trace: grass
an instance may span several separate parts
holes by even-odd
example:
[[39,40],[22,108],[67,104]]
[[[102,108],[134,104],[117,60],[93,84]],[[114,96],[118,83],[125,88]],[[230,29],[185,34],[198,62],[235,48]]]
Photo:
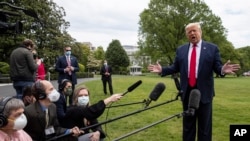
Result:
[[[225,78],[215,78],[215,91],[216,95],[213,102],[213,141],[225,141],[229,140],[229,125],[234,124],[250,124],[250,119],[249,104],[250,98],[249,94],[250,88],[249,84],[250,78],[243,77],[239,78],[233,77],[227,77]],[[157,101],[152,101],[150,105],[151,106],[174,99],[175,99],[177,91],[173,79],[166,77],[162,78],[155,75],[149,75],[145,76],[113,76],[113,85],[114,93],[121,93],[126,92],[127,88],[139,80],[142,80],[142,84],[131,92],[126,94],[120,101],[112,104],[112,106],[117,105],[137,102],[141,102],[145,99],[147,99],[157,83],[162,82],[166,85],[166,89]],[[105,140],[110,141],[136,130],[163,119],[182,112],[181,101],[179,100],[151,109],[127,117],[102,125],[104,130],[108,136]],[[174,118],[161,123],[123,139],[129,141],[133,140],[138,141],[146,141],[144,140],[153,141],[159,140],[170,141],[182,141],[182,118]],[[136,104],[106,109],[103,115],[98,120],[101,122],[134,112],[139,111],[144,108],[145,104]],[[101,80],[96,80],[94,81],[86,82],[80,85],[85,85],[89,88],[91,95],[91,103],[94,103],[109,96],[110,95],[104,96]]]

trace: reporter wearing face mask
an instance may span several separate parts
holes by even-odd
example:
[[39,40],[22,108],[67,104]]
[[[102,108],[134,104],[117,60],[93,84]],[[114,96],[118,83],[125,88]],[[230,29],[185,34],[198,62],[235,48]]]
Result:
[[60,124],[63,124],[65,115],[67,108],[67,100],[70,95],[72,95],[73,91],[72,93],[72,84],[70,80],[66,79],[64,79],[59,86],[59,91],[60,95],[59,100],[58,100],[55,102],[54,103],[56,106],[57,117]]
[[0,139],[4,141],[32,141],[31,137],[22,129],[26,126],[27,122],[26,116],[23,114],[24,110],[24,104],[22,101],[22,100],[10,97],[3,97],[5,98],[1,98],[0,103]]
[[[97,118],[102,115],[105,110],[106,106],[107,105],[112,102],[116,102],[122,98],[122,94],[114,94],[109,97],[94,104],[90,105],[89,98],[90,94],[88,90],[85,86],[80,86],[75,89],[75,90],[73,94],[73,101],[72,106],[69,106],[65,114],[64,121],[61,125],[66,128],[70,128],[76,126],[80,128],[81,128],[98,123]],[[92,128],[89,130],[84,130],[84,135],[81,136],[80,139],[86,141],[93,141],[93,140],[97,141],[101,141],[105,138],[105,134],[100,125],[96,127]]]
[[59,139],[62,140],[78,140],[78,136],[84,132],[80,131],[78,127],[75,126],[71,128],[62,128],[59,124],[57,118],[56,107],[54,103],[52,102],[55,102],[59,99],[60,95],[50,82],[46,80],[40,80],[42,81],[37,81],[32,87],[32,93],[36,99],[36,102],[26,107],[24,112],[27,118],[28,123],[24,130],[31,136],[33,140],[38,141],[42,141],[47,140],[59,135],[68,134],[72,132],[73,136],[66,136],[62,138]]

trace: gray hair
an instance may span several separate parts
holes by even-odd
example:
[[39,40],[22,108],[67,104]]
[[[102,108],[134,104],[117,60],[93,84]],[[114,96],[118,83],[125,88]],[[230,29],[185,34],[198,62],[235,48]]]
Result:
[[9,116],[13,110],[17,110],[21,108],[25,108],[23,101],[19,99],[15,98],[11,98],[6,104],[3,110],[3,115],[7,116],[5,117],[9,117]]

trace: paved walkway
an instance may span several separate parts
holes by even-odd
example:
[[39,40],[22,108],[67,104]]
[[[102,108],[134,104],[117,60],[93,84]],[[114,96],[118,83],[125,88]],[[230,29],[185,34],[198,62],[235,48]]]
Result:
[[[15,90],[12,85],[12,83],[0,83],[0,97],[9,96],[14,96],[15,94]],[[96,77],[98,78],[81,78],[77,79],[78,83],[78,84],[89,81],[96,80],[100,80],[100,78]],[[52,80],[51,82],[56,89],[58,88],[58,85],[57,80]]]

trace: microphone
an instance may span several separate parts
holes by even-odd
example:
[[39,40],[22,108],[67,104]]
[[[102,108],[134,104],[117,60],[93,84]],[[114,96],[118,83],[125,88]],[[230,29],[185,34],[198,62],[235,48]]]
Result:
[[188,109],[188,110],[184,112],[184,115],[187,116],[194,116],[195,112],[195,110],[197,110],[199,108],[200,96],[201,95],[199,90],[198,89],[194,89],[192,90],[191,90],[189,98]]
[[178,91],[177,97],[175,98],[178,98],[178,96],[182,96],[183,92],[181,89],[179,80],[177,74],[173,75],[173,76],[176,88]]
[[150,94],[149,98],[150,99],[146,100],[146,104],[144,108],[147,108],[153,99],[153,101],[156,101],[165,89],[165,84],[163,83],[158,83],[155,87]]
[[121,95],[123,96],[129,92],[133,91],[133,90],[139,86],[142,82],[140,79],[139,81],[138,81],[129,87],[126,92]]

